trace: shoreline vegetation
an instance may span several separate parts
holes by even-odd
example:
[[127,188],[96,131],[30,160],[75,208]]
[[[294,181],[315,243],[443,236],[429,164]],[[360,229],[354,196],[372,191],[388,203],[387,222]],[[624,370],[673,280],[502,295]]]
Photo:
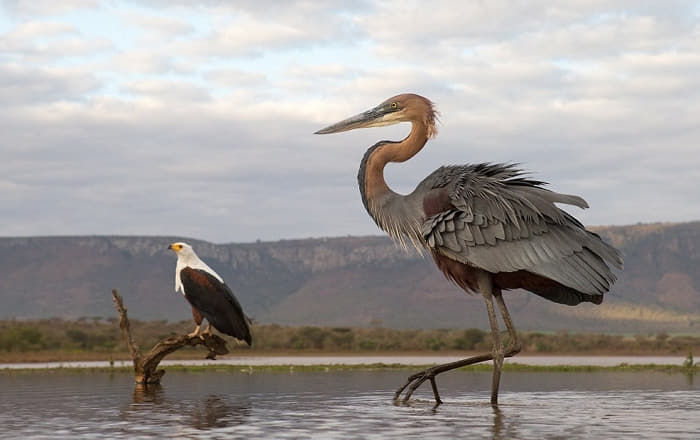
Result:
[[[477,329],[408,329],[401,330],[375,327],[329,327],[265,325],[256,324],[252,327],[254,346],[249,348],[226,336],[232,356],[296,356],[359,355],[462,355],[466,353],[491,351],[490,332]],[[56,318],[33,320],[0,320],[0,363],[131,360],[129,353],[123,341],[117,319],[93,317],[70,320]],[[519,332],[523,346],[522,355],[603,355],[688,356],[692,360],[693,354],[700,352],[700,335],[676,335],[665,333],[629,335],[557,331],[553,332]],[[135,342],[143,349],[148,349],[164,338],[189,332],[192,326],[191,321],[175,322],[130,320]],[[204,359],[207,350],[196,347],[180,349],[171,359]]]
[[[429,367],[433,364],[418,365],[373,363],[366,364],[340,364],[296,365],[292,364],[278,365],[183,365],[171,364],[166,367],[169,372],[197,373],[210,372],[235,374],[284,373],[284,374],[353,371],[373,372],[378,371],[398,371],[415,372]],[[683,374],[693,376],[700,373],[700,364],[694,363],[690,365],[633,364],[623,364],[612,366],[574,365],[531,365],[515,363],[507,363],[503,365],[503,372],[551,373],[555,372],[572,373],[627,372],[632,373],[653,372],[671,374]],[[0,374],[52,374],[57,372],[64,373],[113,373],[133,375],[133,366],[78,367],[66,366],[48,369],[25,368],[7,369],[0,368]],[[489,372],[493,369],[491,361],[460,368],[454,371],[471,372]]]

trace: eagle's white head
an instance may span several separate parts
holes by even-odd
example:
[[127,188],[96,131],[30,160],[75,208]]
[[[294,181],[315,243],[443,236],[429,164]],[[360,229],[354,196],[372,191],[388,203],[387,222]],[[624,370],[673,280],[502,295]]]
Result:
[[173,251],[179,259],[187,259],[193,256],[198,259],[198,258],[191,245],[183,242],[177,242],[169,245],[168,249]]
[[223,283],[223,279],[212,269],[197,256],[191,245],[183,242],[177,242],[169,245],[168,249],[173,251],[176,255],[178,259],[177,261],[175,275],[175,291],[181,291],[184,295],[184,289],[180,277],[180,271],[186,267],[202,270],[212,275]]

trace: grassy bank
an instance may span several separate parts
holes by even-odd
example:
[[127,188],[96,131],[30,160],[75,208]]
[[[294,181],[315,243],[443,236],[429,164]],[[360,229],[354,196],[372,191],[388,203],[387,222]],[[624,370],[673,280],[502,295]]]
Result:
[[[229,345],[233,353],[254,355],[353,354],[363,355],[382,354],[446,354],[490,351],[491,342],[489,333],[478,329],[406,329],[327,327],[288,327],[276,325],[254,325],[253,330],[254,345],[250,349],[231,340]],[[126,348],[123,343],[116,319],[85,318],[73,321],[58,319],[32,320],[0,320],[0,362],[24,362],[129,359]],[[664,333],[651,334],[621,335],[594,333],[572,333],[560,331],[555,333],[535,332],[521,332],[524,354],[632,355],[668,355],[685,356],[689,353],[700,353],[700,335],[671,335]],[[148,349],[161,339],[191,331],[192,322],[140,321],[132,320],[132,329],[137,343],[144,349]],[[200,359],[204,353],[201,348],[188,348],[177,351],[176,357],[180,359]]]
[[[242,365],[206,365],[194,366],[172,365],[165,367],[168,372],[207,373],[250,374],[272,373],[283,374],[289,374],[315,372],[372,371],[398,371],[415,372],[430,366],[395,364],[373,363],[369,364],[289,365],[250,366]],[[506,372],[561,373],[583,373],[616,372],[636,373],[643,372],[660,372],[670,374],[681,374],[694,375],[700,372],[700,364],[687,365],[683,366],[675,365],[642,364],[638,365],[596,366],[558,365],[544,366],[530,365],[514,363],[505,363],[502,370]],[[110,367],[65,367],[49,369],[0,369],[0,374],[13,374],[98,373],[133,374],[133,369],[129,367],[114,366]],[[462,367],[457,371],[470,372],[491,372],[493,363],[485,363]]]

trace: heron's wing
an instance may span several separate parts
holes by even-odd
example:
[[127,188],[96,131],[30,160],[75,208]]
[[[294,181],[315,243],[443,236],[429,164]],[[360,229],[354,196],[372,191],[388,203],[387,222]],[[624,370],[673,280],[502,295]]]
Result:
[[245,315],[240,304],[229,287],[204,270],[186,267],[181,270],[180,276],[184,289],[186,299],[219,331],[245,341],[250,345],[252,341],[248,324],[248,319]]
[[433,190],[446,191],[449,196],[439,212],[429,212],[423,226],[423,235],[429,247],[455,260],[495,273],[525,270],[554,280],[580,292],[596,295],[608,291],[615,278],[607,264],[621,267],[622,261],[618,251],[601,240],[599,236],[586,230],[575,218],[557,207],[555,203],[570,204],[584,208],[588,205],[580,197],[556,193],[542,188],[543,183],[525,178],[522,172],[513,165],[483,164],[458,167],[443,167],[431,175]]

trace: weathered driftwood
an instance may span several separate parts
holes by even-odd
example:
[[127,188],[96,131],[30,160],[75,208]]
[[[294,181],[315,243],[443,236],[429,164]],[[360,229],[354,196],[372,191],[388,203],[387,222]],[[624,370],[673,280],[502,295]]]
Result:
[[115,306],[120,316],[120,326],[124,340],[128,347],[134,364],[135,379],[137,384],[158,384],[165,373],[164,369],[157,369],[159,363],[164,357],[185,346],[205,345],[209,350],[206,359],[215,359],[217,355],[223,355],[228,353],[225,340],[215,334],[208,334],[191,337],[189,335],[173,336],[158,342],[147,354],[143,355],[132,337],[129,319],[121,296],[115,288],[112,293]]

